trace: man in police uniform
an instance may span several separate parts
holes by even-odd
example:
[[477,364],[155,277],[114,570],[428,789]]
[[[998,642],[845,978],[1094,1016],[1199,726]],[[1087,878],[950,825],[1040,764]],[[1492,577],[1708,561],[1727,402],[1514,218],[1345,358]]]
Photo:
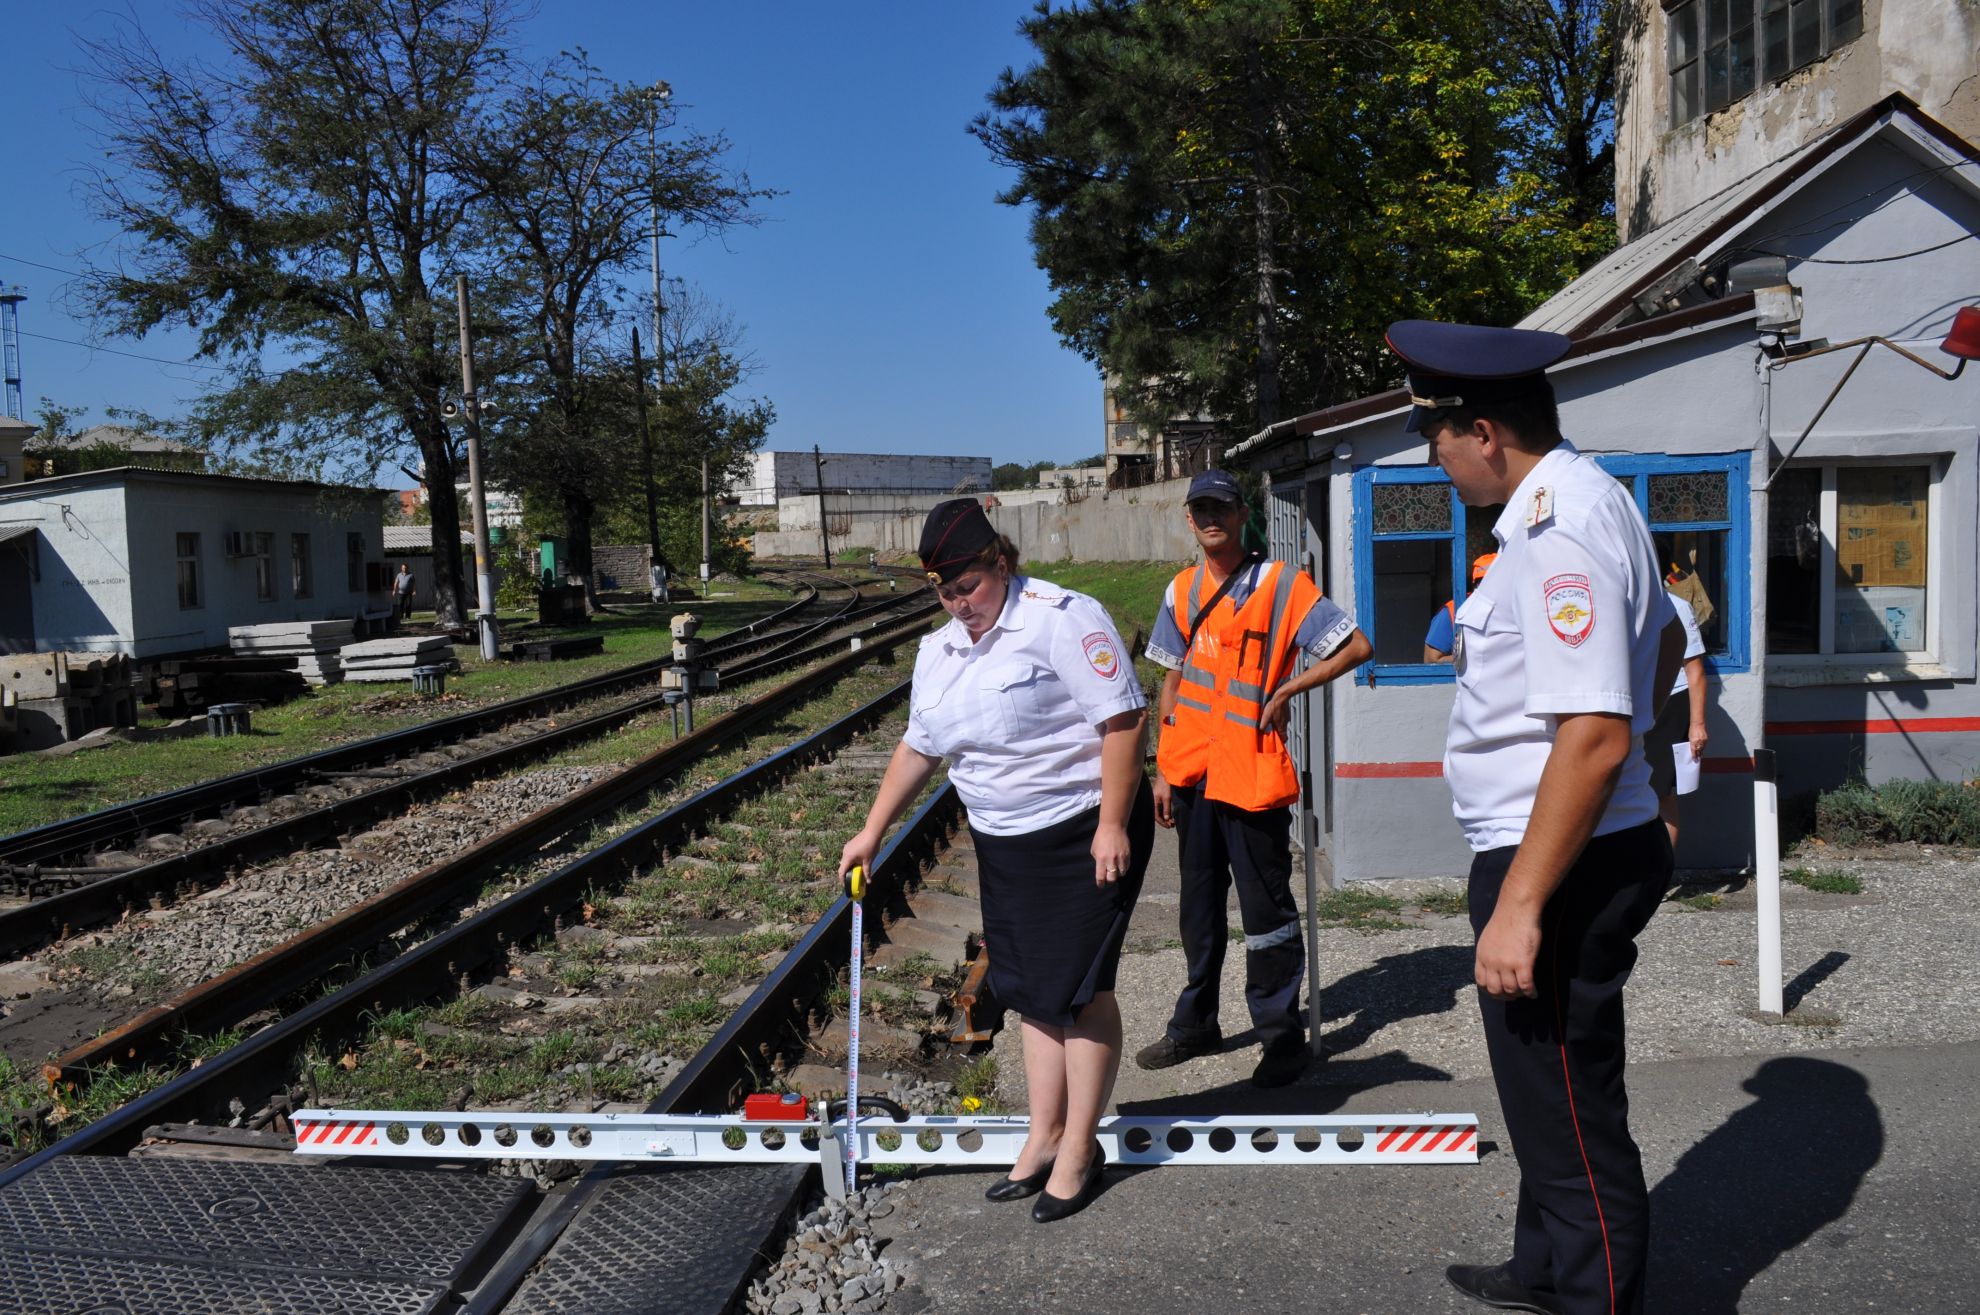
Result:
[[1504,506],[1494,526],[1499,556],[1456,614],[1455,694],[1444,764],[1458,818],[1474,854],[1468,887],[1481,1011],[1502,1112],[1521,1171],[1512,1259],[1496,1266],[1452,1265],[1446,1274],[1459,1291],[1497,1309],[1634,1315],[1642,1309],[1649,1204],[1639,1154],[1627,1127],[1622,989],[1636,958],[1634,939],[1666,893],[1672,860],[1639,741],[1673,682],[1683,635],[1662,586],[1652,539],[1628,492],[1560,437],[1553,390],[1544,373],[1570,346],[1560,334],[1406,320],[1391,326],[1386,339],[1407,368],[1412,404],[1406,428],[1421,433],[1467,507]]
[[[1280,1087],[1296,1079],[1310,1059],[1297,1002],[1305,961],[1300,915],[1290,890],[1290,805],[1299,798],[1298,772],[1284,746],[1292,699],[1365,661],[1372,649],[1351,618],[1323,596],[1304,571],[1245,552],[1239,536],[1249,512],[1230,473],[1214,469],[1195,476],[1186,498],[1186,515],[1205,561],[1178,574],[1169,587],[1145,653],[1169,671],[1160,695],[1156,821],[1178,832],[1182,878],[1179,917],[1188,977],[1163,1038],[1136,1054],[1139,1067],[1158,1070],[1222,1049],[1217,999],[1228,934],[1225,901],[1235,880],[1246,947],[1246,999],[1263,1054],[1250,1080],[1259,1087]],[[1312,660],[1304,673],[1293,670],[1302,651]]]

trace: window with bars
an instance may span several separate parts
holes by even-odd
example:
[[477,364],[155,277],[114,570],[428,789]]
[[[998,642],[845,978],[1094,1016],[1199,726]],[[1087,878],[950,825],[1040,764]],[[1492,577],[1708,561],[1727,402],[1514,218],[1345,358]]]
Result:
[[1775,81],[1833,52],[1861,34],[1863,26],[1862,0],[1667,0],[1665,16],[1673,127],[1733,103],[1752,93],[1759,83]]
[[298,599],[305,599],[313,596],[313,567],[311,537],[308,533],[295,533],[291,536],[291,564],[292,596]]
[[[1447,606],[1461,606],[1468,592],[1471,561],[1498,548],[1491,530],[1502,508],[1465,508],[1438,467],[1420,467],[1370,467],[1355,473],[1355,567],[1357,620],[1375,648],[1372,671],[1377,683],[1432,683],[1453,679],[1449,662],[1436,660],[1432,628]],[[1616,454],[1595,459],[1630,491],[1652,532],[1667,588],[1693,604],[1713,668],[1723,671],[1749,668],[1746,454],[1703,457]]]
[[176,538],[176,558],[178,601],[181,610],[197,609],[202,605],[200,557],[200,535],[196,533],[177,533]]

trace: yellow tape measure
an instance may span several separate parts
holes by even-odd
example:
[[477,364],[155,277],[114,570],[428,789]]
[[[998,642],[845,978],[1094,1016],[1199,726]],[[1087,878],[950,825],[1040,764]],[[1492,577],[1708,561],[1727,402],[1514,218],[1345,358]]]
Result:
[[867,888],[866,876],[862,866],[856,865],[846,873],[845,888],[849,897],[856,901],[862,900]]

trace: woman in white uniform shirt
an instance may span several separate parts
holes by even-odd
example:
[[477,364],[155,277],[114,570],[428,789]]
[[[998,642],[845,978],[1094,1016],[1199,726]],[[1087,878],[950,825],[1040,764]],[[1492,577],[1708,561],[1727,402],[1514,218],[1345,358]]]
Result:
[[1105,609],[1089,597],[1020,575],[1015,547],[995,530],[973,498],[937,505],[924,526],[919,555],[952,621],[922,642],[915,669],[909,722],[861,831],[844,848],[839,872],[871,864],[886,831],[944,760],[967,812],[978,858],[983,919],[993,987],[1001,1001],[1021,1015],[1030,1113],[1029,1137],[1010,1174],[985,1193],[992,1202],[1037,1197],[1032,1216],[1043,1223],[1076,1213],[1093,1198],[1104,1161],[1093,1131],[1109,1099],[1121,1056],[1121,1021],[1113,990],[1119,954],[1154,839],[1152,794],[1142,770],[1145,697]]

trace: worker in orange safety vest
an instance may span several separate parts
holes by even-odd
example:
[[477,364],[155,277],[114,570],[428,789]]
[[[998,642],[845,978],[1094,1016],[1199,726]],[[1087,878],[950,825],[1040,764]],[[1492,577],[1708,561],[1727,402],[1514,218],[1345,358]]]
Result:
[[[1156,1070],[1222,1050],[1217,998],[1228,932],[1225,901],[1235,883],[1246,945],[1246,1001],[1263,1051],[1252,1084],[1271,1088],[1295,1081],[1310,1059],[1297,999],[1306,958],[1299,912],[1291,892],[1291,807],[1300,796],[1299,772],[1284,741],[1293,698],[1365,662],[1372,648],[1353,620],[1327,599],[1303,570],[1246,552],[1239,535],[1248,511],[1233,476],[1214,469],[1194,477],[1187,498],[1187,519],[1205,560],[1180,572],[1170,584],[1145,653],[1168,670],[1160,696],[1161,726],[1154,786],[1157,823],[1177,830],[1182,873],[1179,919],[1188,975],[1163,1038],[1136,1054],[1139,1067]],[[1311,664],[1296,671],[1302,652]]]

